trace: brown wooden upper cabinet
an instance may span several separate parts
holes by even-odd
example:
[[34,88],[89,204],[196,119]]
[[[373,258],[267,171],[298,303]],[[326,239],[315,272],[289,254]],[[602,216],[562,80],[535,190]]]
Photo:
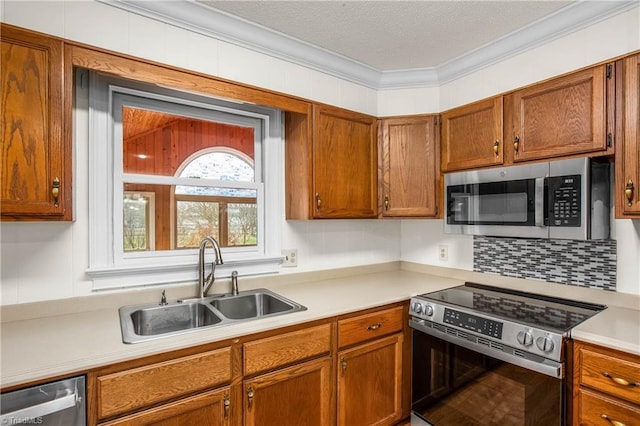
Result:
[[[507,140],[505,150],[508,154],[505,163],[517,162],[596,152],[606,153],[608,146],[612,146],[612,136],[608,137],[607,115],[608,87],[614,88],[607,83],[607,76],[613,76],[613,65],[600,65],[515,91],[505,97],[505,136]],[[613,92],[609,97],[613,102]]]
[[442,114],[441,145],[441,167],[443,172],[468,169],[487,166],[499,165],[503,163],[503,97],[499,96],[446,111]]
[[311,115],[295,113],[286,113],[286,207],[287,219],[338,218],[375,218],[377,214],[377,163],[376,118],[374,117],[330,106],[313,104]]
[[623,59],[620,63],[622,67],[622,78],[623,94],[620,98],[622,112],[622,129],[623,137],[616,148],[616,181],[615,185],[616,213],[617,217],[639,218],[640,212],[640,54]]
[[64,132],[64,120],[65,84],[63,44],[61,40],[3,24],[0,28],[1,60],[0,93],[2,105],[2,149],[0,185],[0,211],[3,220],[25,219],[30,220],[72,220],[71,197],[71,142]]
[[438,115],[419,116],[397,117],[382,119],[379,123],[379,136],[382,171],[382,188],[380,196],[381,216],[390,217],[436,217],[438,213],[439,166]]

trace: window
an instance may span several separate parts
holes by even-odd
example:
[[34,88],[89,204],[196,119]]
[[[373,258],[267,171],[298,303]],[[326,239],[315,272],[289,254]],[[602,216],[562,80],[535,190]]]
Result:
[[90,274],[96,289],[182,282],[197,279],[198,246],[204,236],[213,236],[221,244],[224,264],[216,269],[216,277],[228,276],[233,269],[243,274],[275,272],[280,262],[280,227],[283,220],[282,205],[283,158],[281,113],[276,110],[252,106],[91,74],[89,95],[90,117]]
[[[257,246],[257,216],[256,191],[252,189],[232,188],[212,188],[208,191],[203,191],[196,187],[178,186],[174,190],[176,218],[176,248],[197,247],[202,238],[208,235],[214,236],[222,247],[239,246]],[[187,162],[179,177],[212,178],[219,180],[242,182],[253,182],[255,174],[252,159],[243,157],[243,153],[234,149],[215,149],[211,152],[198,154]]]

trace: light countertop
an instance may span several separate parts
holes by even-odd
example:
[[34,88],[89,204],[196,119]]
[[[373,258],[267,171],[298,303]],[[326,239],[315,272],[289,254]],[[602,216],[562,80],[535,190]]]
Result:
[[[3,307],[1,330],[1,387],[5,387],[83,371],[112,363],[201,344],[238,337],[263,331],[344,314],[409,299],[415,295],[460,285],[469,280],[557,296],[592,302],[607,304],[609,308],[575,328],[572,333],[574,338],[640,355],[640,298],[632,295],[624,297],[612,292],[575,290],[566,286],[500,277],[490,275],[411,264],[393,263],[379,266],[348,268],[344,271],[312,273],[257,279],[246,278],[239,281],[241,290],[265,287],[307,307],[306,311],[241,323],[196,330],[179,335],[133,344],[123,344],[118,313],[119,306],[155,301],[161,290],[98,296]],[[169,289],[166,294],[170,301],[183,297],[185,289],[177,290]],[[610,306],[611,302],[624,306]]]

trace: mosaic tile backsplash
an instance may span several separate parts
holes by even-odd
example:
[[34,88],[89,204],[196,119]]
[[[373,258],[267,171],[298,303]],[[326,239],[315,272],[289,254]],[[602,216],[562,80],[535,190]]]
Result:
[[473,248],[474,252],[473,267],[474,271],[496,274],[521,278],[530,278],[563,284],[597,288],[616,291],[616,240],[593,240],[589,241],[532,239],[474,236]]

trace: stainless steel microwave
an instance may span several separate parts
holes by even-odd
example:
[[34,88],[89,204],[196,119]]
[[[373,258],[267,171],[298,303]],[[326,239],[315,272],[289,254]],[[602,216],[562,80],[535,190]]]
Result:
[[445,174],[445,233],[534,238],[550,238],[584,240],[589,239],[608,239],[610,232],[610,202],[611,164],[605,161],[597,161],[587,158],[573,159]]

